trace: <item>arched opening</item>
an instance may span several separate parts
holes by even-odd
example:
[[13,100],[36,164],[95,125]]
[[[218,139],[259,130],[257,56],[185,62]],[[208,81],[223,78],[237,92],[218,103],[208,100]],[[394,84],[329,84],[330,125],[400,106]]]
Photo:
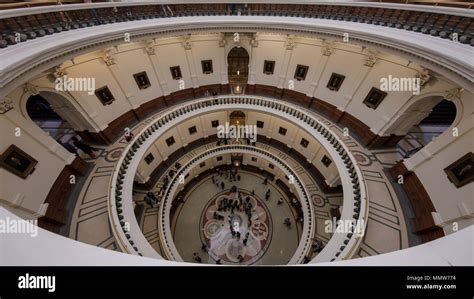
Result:
[[230,121],[228,122],[232,125],[245,125],[245,113],[241,111],[233,111],[234,112],[230,113],[229,119]]
[[246,49],[242,47],[233,47],[229,53],[227,58],[228,62],[228,80],[231,87],[232,92],[238,94],[243,93],[245,86],[248,81],[249,69],[249,62],[250,60],[249,55]]
[[48,133],[51,137],[59,142],[67,142],[75,133],[70,123],[62,118],[59,114],[56,113],[52,105],[43,97],[39,94],[33,95],[28,98],[26,105],[27,112],[32,121],[36,123],[39,127]]
[[[67,150],[72,153],[81,154],[81,151],[77,152],[77,148],[74,147],[72,138],[75,137],[79,139],[83,139],[88,136],[91,127],[88,122],[84,117],[68,99],[57,93],[48,91],[40,91],[38,94],[30,96],[26,102],[26,111],[31,120],[47,133]],[[86,138],[86,141],[90,141],[90,138]]]
[[407,110],[397,122],[398,126],[396,134],[406,136],[396,145],[404,152],[404,158],[408,158],[412,156],[417,152],[427,145],[435,138],[443,133],[452,126],[456,118],[457,112],[456,105],[451,101],[445,99],[442,97],[438,96],[417,101],[410,107]]

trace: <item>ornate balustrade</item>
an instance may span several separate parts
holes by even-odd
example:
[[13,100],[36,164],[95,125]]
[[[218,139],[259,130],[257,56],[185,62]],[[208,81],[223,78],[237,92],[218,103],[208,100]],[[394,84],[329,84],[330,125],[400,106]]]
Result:
[[[208,17],[226,15],[313,18],[328,19],[346,22],[355,22],[413,31],[455,41],[474,46],[473,36],[474,24],[471,11],[467,9],[425,7],[418,5],[342,3],[336,4],[321,3],[316,1],[301,1],[289,3],[264,3],[236,4],[232,1],[224,1],[194,4],[187,1],[174,2],[160,1],[156,3],[122,3],[87,5],[71,5],[59,7],[43,7],[31,9],[20,9],[0,12],[0,31],[2,36],[0,40],[0,48],[22,42],[65,31],[107,24],[149,19],[196,16]],[[452,38],[455,33],[457,38]]]
[[[341,178],[341,182],[344,187],[343,210],[341,216],[341,220],[366,222],[368,211],[368,203],[366,191],[366,184],[354,158],[341,139],[332,133],[328,127],[306,111],[295,106],[272,99],[253,96],[223,96],[214,98],[206,98],[183,104],[169,111],[144,128],[127,147],[119,161],[113,175],[109,192],[109,211],[112,228],[122,250],[130,253],[155,257],[160,257],[151,247],[144,237],[137,223],[133,213],[132,200],[133,179],[139,163],[146,151],[157,138],[172,127],[188,118],[202,114],[222,110],[234,109],[255,110],[278,115],[304,129],[321,143],[326,149],[336,165]],[[343,234],[335,233],[322,252],[313,261],[327,261],[351,258],[361,241],[361,237],[352,232],[348,232]],[[167,196],[171,194],[176,185],[169,185],[166,191]],[[171,244],[171,240],[167,240],[167,235],[163,234],[162,238],[166,244]],[[178,258],[172,252],[168,252],[170,258]],[[301,256],[293,260],[291,262],[300,261]]]

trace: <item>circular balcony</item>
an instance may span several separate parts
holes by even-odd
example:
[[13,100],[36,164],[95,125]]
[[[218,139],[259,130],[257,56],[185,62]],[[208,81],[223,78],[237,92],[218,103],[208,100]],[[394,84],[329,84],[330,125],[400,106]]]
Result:
[[[175,125],[190,117],[214,111],[229,109],[250,109],[283,116],[290,121],[303,128],[321,143],[332,157],[340,174],[342,185],[351,187],[344,190],[342,220],[365,222],[368,214],[368,203],[365,182],[356,161],[344,143],[338,136],[334,135],[326,125],[320,122],[304,109],[298,108],[289,104],[267,98],[250,96],[223,96],[212,98],[206,98],[194,101],[178,106],[167,112],[143,129],[125,149],[114,172],[109,192],[109,212],[114,234],[124,252],[158,258],[162,258],[147,242],[140,230],[134,216],[132,206],[132,191],[133,179],[139,163],[147,149],[159,136]],[[361,240],[359,236],[350,232],[346,234],[335,234],[323,250],[312,262],[318,262],[348,259],[353,255]],[[162,210],[160,210],[163,231],[162,240],[167,246],[167,257],[179,261],[179,256],[173,248],[172,241],[166,230],[168,221],[164,220],[168,208],[167,204],[176,190],[177,186],[176,179],[183,173],[177,173],[166,190],[166,199]],[[292,262],[297,263],[302,261],[308,244],[302,241]],[[303,199],[308,197],[304,190],[304,186],[300,183],[299,197]],[[282,165],[287,173],[292,174],[291,170]],[[305,225],[309,235],[311,229],[309,225]],[[249,150],[244,145],[238,150]],[[229,146],[235,149],[240,146]],[[192,166],[188,165],[183,171]]]

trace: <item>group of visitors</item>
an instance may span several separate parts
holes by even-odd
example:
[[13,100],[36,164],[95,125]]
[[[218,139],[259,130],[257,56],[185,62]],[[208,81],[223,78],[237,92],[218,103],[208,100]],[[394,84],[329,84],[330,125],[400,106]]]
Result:
[[159,205],[161,202],[162,194],[157,196],[152,192],[147,192],[144,198],[144,201],[153,208],[159,206]]
[[214,90],[211,91],[207,90],[204,92],[204,96],[206,97],[210,97],[212,95],[213,97],[217,97],[218,93]]
[[228,145],[228,138],[219,138],[216,145],[219,146],[222,144],[227,145]]
[[240,181],[240,175],[237,170],[238,169],[232,168],[234,169],[226,169],[218,168],[217,170],[216,168],[217,174],[218,175],[214,175],[211,177],[212,183],[222,190],[226,189],[225,188],[225,180],[228,180],[228,182],[235,182]]

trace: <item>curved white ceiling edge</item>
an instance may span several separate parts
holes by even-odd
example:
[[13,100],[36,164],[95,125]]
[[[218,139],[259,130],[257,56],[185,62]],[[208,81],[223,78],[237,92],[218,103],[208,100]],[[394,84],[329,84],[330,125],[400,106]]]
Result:
[[131,41],[135,42],[164,36],[211,32],[246,32],[271,31],[281,33],[328,38],[342,41],[343,33],[349,33],[351,41],[362,46],[403,57],[438,73],[474,93],[473,75],[474,63],[474,47],[415,32],[367,24],[332,20],[289,17],[244,16],[215,16],[211,17],[187,17],[152,19],[110,24],[58,33],[8,47],[0,51],[0,97],[4,97],[15,88],[47,70],[63,62],[76,56],[123,43],[125,33],[130,34]]
[[[135,266],[212,266],[212,265],[175,262],[137,256],[98,247],[67,238],[38,227],[37,235],[33,237],[28,234],[15,234],[4,233],[0,234],[0,266]],[[460,231],[422,245],[372,257],[363,257],[358,259],[327,263],[306,264],[301,266],[351,266],[355,265],[374,266],[394,265],[399,266],[473,266],[472,252],[474,241],[474,225]],[[0,220],[21,221],[19,217],[0,206]]]
[[[86,9],[129,6],[151,5],[170,4],[195,4],[196,0],[126,0],[122,2],[104,3],[91,3],[69,4],[66,6],[53,5],[25,8],[17,8],[0,11],[0,18],[5,18],[10,17],[21,16],[28,13],[43,13],[74,10],[79,9]],[[291,4],[308,4],[319,5],[342,6],[367,7],[408,10],[464,16],[471,14],[469,10],[461,8],[441,6],[437,6],[417,4],[415,5],[411,4],[382,2],[367,2],[356,0],[361,2],[354,2],[354,0],[337,0],[337,2],[320,0],[291,0]],[[224,3],[233,4],[260,4],[264,3],[273,4],[290,4],[289,0],[206,0],[205,3],[216,3],[220,4]]]

